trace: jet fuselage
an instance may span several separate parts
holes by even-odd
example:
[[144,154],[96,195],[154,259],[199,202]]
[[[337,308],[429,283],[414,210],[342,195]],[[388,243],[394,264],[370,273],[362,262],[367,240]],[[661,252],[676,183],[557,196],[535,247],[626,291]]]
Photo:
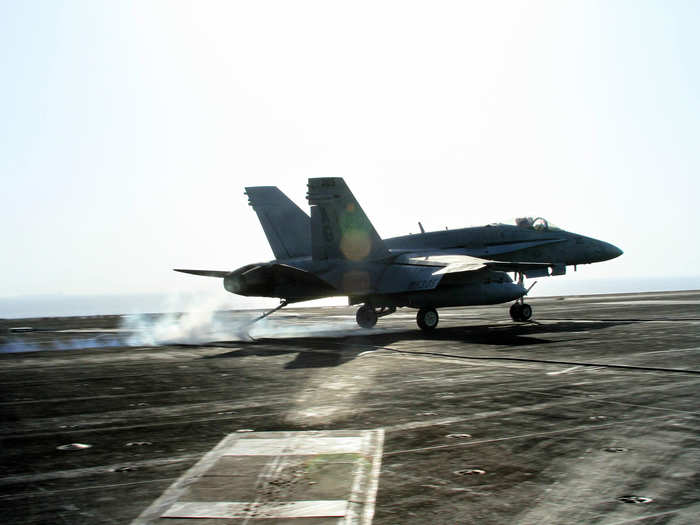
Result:
[[436,231],[391,238],[383,240],[390,250],[408,250],[412,251],[437,250],[447,253],[464,254],[499,261],[511,261],[549,263],[565,265],[574,265],[594,263],[611,259],[621,255],[622,251],[610,243],[564,230],[556,229],[539,230],[504,224],[496,224],[478,227],[470,227],[452,230]]

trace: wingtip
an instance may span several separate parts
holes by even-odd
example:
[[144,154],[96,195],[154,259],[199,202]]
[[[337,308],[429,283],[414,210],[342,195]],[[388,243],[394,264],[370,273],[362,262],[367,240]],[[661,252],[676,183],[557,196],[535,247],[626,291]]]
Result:
[[173,271],[194,275],[210,277],[224,278],[232,272],[226,270],[222,271],[218,270],[205,270],[183,269],[173,269]]

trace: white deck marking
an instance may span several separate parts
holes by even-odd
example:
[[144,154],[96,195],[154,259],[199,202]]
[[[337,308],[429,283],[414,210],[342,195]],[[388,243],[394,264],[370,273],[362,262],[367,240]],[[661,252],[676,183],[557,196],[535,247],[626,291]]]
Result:
[[361,453],[362,449],[362,437],[308,437],[304,439],[287,440],[283,439],[240,439],[229,449],[224,451],[222,455],[231,456],[249,456],[331,454]]
[[377,443],[374,448],[374,454],[372,458],[372,464],[371,471],[369,475],[369,484],[366,491],[367,497],[365,504],[364,514],[362,523],[371,524],[373,518],[376,500],[376,496],[381,468],[381,462],[383,451],[384,429],[378,429],[376,436]]
[[161,517],[166,518],[198,518],[239,519],[248,518],[259,519],[284,518],[341,517],[345,516],[348,504],[347,500],[321,500],[317,501],[269,502],[261,503],[239,502],[177,502],[168,509]]
[[609,301],[593,303],[589,303],[592,305],[663,305],[665,306],[670,305],[700,305],[700,300],[668,300],[660,299],[658,300],[641,300],[619,301]]
[[263,519],[272,524],[276,520],[325,518],[338,519],[338,525],[371,525],[380,473],[384,435],[383,429],[363,430],[231,433],[174,483],[135,520],[132,525],[168,524],[171,519],[238,519],[243,525]]
[[547,375],[556,375],[565,374],[573,371],[582,367],[579,366],[574,366],[563,370],[557,371],[548,372]]

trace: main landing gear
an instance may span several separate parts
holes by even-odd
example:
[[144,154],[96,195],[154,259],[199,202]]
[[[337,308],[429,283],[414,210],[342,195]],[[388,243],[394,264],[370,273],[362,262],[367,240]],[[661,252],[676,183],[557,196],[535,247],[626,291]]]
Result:
[[[510,306],[509,313],[514,322],[525,322],[531,319],[533,311],[531,306],[524,302],[524,297],[536,283],[535,281],[527,290],[524,295],[517,299],[515,303]],[[524,277],[522,272],[518,272],[518,284],[523,287],[524,284]]]
[[365,304],[357,310],[356,316],[356,320],[359,326],[366,329],[373,328],[376,324],[378,318],[388,315],[396,311],[396,307],[382,307],[378,309],[369,304]]
[[418,311],[416,319],[418,325],[423,331],[428,332],[433,331],[437,326],[439,321],[439,317],[437,311],[433,308],[422,308]]
[[[375,326],[378,318],[384,316],[388,315],[396,311],[396,307],[387,307],[375,308],[369,304],[365,304],[357,310],[356,317],[356,321],[360,327],[368,329]],[[438,326],[439,318],[437,311],[433,308],[420,308],[417,314],[416,320],[419,327],[424,331],[428,332],[433,330]]]

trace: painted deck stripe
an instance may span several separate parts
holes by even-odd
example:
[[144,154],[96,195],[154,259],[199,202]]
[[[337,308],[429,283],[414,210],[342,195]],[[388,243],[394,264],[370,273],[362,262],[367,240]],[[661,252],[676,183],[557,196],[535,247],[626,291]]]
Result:
[[604,306],[611,305],[663,305],[700,305],[700,300],[667,300],[659,299],[657,300],[641,300],[619,301],[610,301],[590,303],[592,305],[600,305]]
[[548,372],[546,374],[551,376],[563,374],[566,374],[578,369],[582,367],[579,366],[574,366],[563,370]]
[[323,500],[319,501],[267,502],[256,503],[248,502],[177,502],[161,516],[164,518],[235,519],[264,519],[342,517],[346,514],[348,502],[344,500]]
[[363,524],[371,524],[374,514],[375,509],[376,497],[381,469],[381,463],[383,452],[383,445],[385,434],[384,429],[378,429],[374,435],[376,442],[374,445],[374,453],[372,457],[372,462],[371,469],[369,476],[368,486],[366,491],[367,497],[365,504],[363,519]]
[[262,519],[271,524],[293,520],[331,519],[341,525],[371,525],[380,473],[384,435],[384,429],[368,430],[300,431],[278,431],[229,434],[185,473],[133,521],[131,525],[166,525],[174,519],[227,519],[240,520],[241,525],[252,525]]
[[329,454],[362,453],[362,437],[304,437],[306,438],[276,439],[240,439],[231,447],[223,452],[223,456],[258,456],[281,455],[308,455]]

